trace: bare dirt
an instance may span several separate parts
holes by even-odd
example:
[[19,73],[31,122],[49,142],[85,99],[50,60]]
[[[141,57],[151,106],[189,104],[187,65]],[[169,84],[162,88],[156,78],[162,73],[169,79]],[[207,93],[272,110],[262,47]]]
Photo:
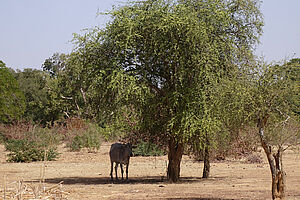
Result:
[[[4,147],[0,145],[0,199],[4,199],[4,194],[6,191],[6,200],[14,197],[10,195],[12,188],[30,187],[41,182],[45,188],[51,188],[58,187],[57,183],[61,183],[60,188],[60,199],[78,199],[82,200],[91,199],[95,200],[102,199],[165,199],[174,200],[179,199],[218,200],[241,199],[271,199],[271,177],[269,167],[265,158],[261,151],[263,162],[253,164],[247,163],[242,160],[228,160],[220,162],[213,162],[211,165],[211,178],[205,179],[201,179],[203,163],[195,161],[187,156],[184,156],[181,165],[181,181],[175,184],[171,184],[166,181],[166,173],[167,157],[132,157],[129,169],[129,181],[112,182],[109,175],[110,171],[110,165],[108,153],[110,144],[105,142],[98,153],[79,152],[70,152],[62,146],[58,149],[62,153],[57,161],[29,163],[6,163],[6,153]],[[290,151],[285,152],[283,160],[287,177],[287,182],[286,195],[288,200],[300,199],[300,155],[299,151]],[[25,193],[22,198],[26,199]]]

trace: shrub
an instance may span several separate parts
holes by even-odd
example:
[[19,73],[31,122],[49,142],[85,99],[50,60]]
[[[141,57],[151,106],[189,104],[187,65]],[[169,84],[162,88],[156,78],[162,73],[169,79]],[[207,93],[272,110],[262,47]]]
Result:
[[55,148],[51,148],[47,150],[46,150],[45,146],[37,143],[37,142],[25,140],[7,140],[5,144],[6,150],[12,152],[8,154],[8,162],[28,162],[41,161],[45,160],[50,161],[56,159],[59,155]]
[[43,128],[39,126],[33,125],[27,122],[18,122],[12,125],[0,126],[0,131],[2,135],[2,141],[4,142],[6,150],[11,152],[8,155],[7,161],[12,162],[29,162],[47,160],[52,160],[58,157],[58,153],[56,150],[56,146],[60,143],[61,138],[56,132],[52,130],[47,128]]
[[68,134],[70,136],[67,141],[67,145],[70,149],[72,151],[79,151],[83,148],[87,148],[88,150],[88,152],[95,152],[99,150],[101,145],[102,138],[102,134],[98,126],[93,124],[89,124],[89,126],[87,128],[81,129],[75,131],[75,130]]
[[[255,130],[251,127],[246,127],[243,129],[238,131],[232,132],[228,132],[226,136],[226,134],[219,134],[223,136],[223,137],[218,136],[213,142],[214,142],[214,146],[210,149],[210,159],[213,160],[223,160],[227,158],[228,157],[241,158],[245,158],[249,155],[250,155],[257,150],[258,144],[258,139]],[[204,157],[204,148],[196,149],[196,150],[189,146],[188,151],[188,153],[193,155],[194,159],[198,161],[203,161]]]
[[104,127],[100,127],[99,130],[101,133],[101,134],[105,141],[113,141],[118,140],[122,135],[122,133],[119,129],[118,131],[118,128],[113,125],[108,125]]
[[165,151],[157,145],[150,142],[141,141],[141,139],[136,146],[138,146],[132,150],[135,156],[160,156],[165,155]]

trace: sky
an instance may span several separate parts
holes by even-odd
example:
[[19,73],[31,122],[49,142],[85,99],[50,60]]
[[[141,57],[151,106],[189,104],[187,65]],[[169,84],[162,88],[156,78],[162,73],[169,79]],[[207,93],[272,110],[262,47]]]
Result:
[[[112,6],[121,4],[127,0],[0,0],[0,59],[9,67],[15,69],[33,68],[40,69],[44,61],[55,53],[71,53],[73,46],[71,42],[73,33],[81,33],[83,29],[98,26],[103,26],[108,22],[109,18],[105,16],[97,16],[97,11],[104,12],[112,8]],[[267,62],[278,61],[282,61],[283,59],[300,58],[300,14],[299,10],[300,6],[300,0],[263,0],[261,6],[261,10],[264,16],[265,23],[264,32],[256,51],[256,55],[260,57],[264,57]]]

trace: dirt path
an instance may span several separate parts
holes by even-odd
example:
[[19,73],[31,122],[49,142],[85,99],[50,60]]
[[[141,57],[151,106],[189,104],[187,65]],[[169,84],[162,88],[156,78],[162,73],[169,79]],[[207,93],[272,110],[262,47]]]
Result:
[[[45,183],[43,184],[46,188],[55,187],[61,182],[60,189],[64,192],[60,194],[66,199],[91,199],[95,200],[100,199],[193,199],[206,200],[245,199],[271,199],[271,180],[269,168],[264,158],[263,164],[249,164],[239,161],[226,161],[218,163],[212,163],[211,172],[211,178],[205,180],[201,178],[203,163],[196,162],[184,155],[181,166],[181,181],[177,184],[170,184],[165,180],[166,172],[167,157],[132,157],[129,169],[129,182],[111,182],[109,176],[110,166],[108,154],[110,144],[104,143],[98,153],[76,152],[69,152],[63,147],[60,148],[61,155],[59,160],[45,163],[45,168],[43,162],[31,163],[6,163],[4,148],[0,145],[0,199],[3,199],[4,188],[8,188],[6,193],[9,193],[9,188],[20,187],[20,182],[34,188],[32,185],[37,185],[39,181],[45,178]],[[293,151],[288,151],[284,156],[283,160],[287,174],[287,199],[295,200],[300,198],[300,154]],[[26,200],[26,195],[22,197]],[[42,175],[45,169],[44,176]]]

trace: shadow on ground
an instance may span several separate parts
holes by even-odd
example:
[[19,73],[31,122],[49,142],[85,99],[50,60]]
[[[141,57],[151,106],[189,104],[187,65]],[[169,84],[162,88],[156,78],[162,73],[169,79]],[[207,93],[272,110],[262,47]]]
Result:
[[[68,185],[76,185],[76,184],[80,185],[80,184],[84,185],[88,185],[109,184],[165,184],[170,183],[164,178],[166,177],[154,176],[149,176],[145,177],[137,177],[129,178],[129,180],[120,180],[122,179],[116,180],[114,178],[113,182],[109,177],[63,177],[46,179],[45,182],[48,183],[52,183],[56,184],[62,182],[63,180],[63,184]],[[218,179],[205,179],[194,177],[182,177],[178,183],[175,184],[182,184],[195,182],[210,181],[214,181]]]
[[193,197],[189,197],[187,198],[168,198],[165,200],[236,200],[234,199],[230,199],[216,198],[201,198]]

